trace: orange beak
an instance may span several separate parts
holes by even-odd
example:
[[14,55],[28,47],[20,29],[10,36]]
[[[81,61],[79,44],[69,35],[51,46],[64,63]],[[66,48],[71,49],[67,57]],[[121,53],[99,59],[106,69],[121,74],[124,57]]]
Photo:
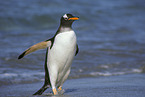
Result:
[[69,20],[79,20],[79,18],[77,17],[73,17],[71,18],[67,19]]

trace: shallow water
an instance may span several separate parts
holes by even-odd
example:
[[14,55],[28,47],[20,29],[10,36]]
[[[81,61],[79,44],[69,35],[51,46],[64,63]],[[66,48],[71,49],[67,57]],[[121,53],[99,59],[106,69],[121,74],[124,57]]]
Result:
[[32,83],[32,82],[44,80],[44,70],[43,66],[45,57],[45,50],[41,50],[33,53],[31,55],[25,56],[21,61],[16,58],[26,49],[30,46],[41,41],[51,38],[55,33],[59,25],[59,20],[62,15],[66,13],[71,13],[75,15],[80,17],[80,20],[75,22],[73,25],[73,29],[74,29],[77,35],[80,52],[76,57],[72,65],[72,69],[69,78],[91,77],[102,76],[107,76],[120,75],[132,73],[142,73],[144,72],[143,68],[145,68],[145,37],[144,39],[145,33],[145,18],[144,20],[145,15],[144,11],[145,7],[145,1],[141,0],[137,1],[138,0],[90,0],[77,1],[69,0],[70,1],[62,0],[63,1],[55,0],[51,1],[45,0],[38,0],[32,1],[20,0],[22,1],[14,0],[5,1],[0,1],[0,85],[8,84],[23,83]]

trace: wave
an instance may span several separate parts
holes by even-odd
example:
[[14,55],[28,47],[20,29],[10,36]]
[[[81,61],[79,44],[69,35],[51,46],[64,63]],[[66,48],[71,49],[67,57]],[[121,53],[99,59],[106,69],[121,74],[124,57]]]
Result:
[[[32,72],[34,73],[30,72],[32,73],[20,73],[22,74],[14,73],[6,73],[0,74],[0,84],[1,82],[0,86],[4,85],[15,84],[30,83],[38,82],[40,81],[44,81],[44,72]],[[121,75],[130,74],[137,73],[141,73],[144,72],[140,69],[132,69],[129,71],[130,70],[125,71],[115,72],[91,72],[87,74],[85,73],[81,73],[85,70],[79,69],[80,74],[71,74],[69,77],[69,79],[74,79],[78,78],[91,77],[107,76],[114,76]]]
[[44,77],[44,72],[36,72],[38,73],[34,72],[36,73],[20,73],[22,74],[14,73],[6,73],[0,74],[0,84],[1,82],[0,86],[5,85],[14,84],[29,83],[40,81],[44,80],[40,78],[44,78],[43,75]]
[[51,28],[52,26],[52,25],[56,24],[56,19],[55,19],[49,15],[45,14],[46,15],[39,15],[41,16],[37,15],[35,15],[28,17],[30,18],[26,17],[13,17],[15,16],[11,17],[0,17],[0,22],[3,24],[0,24],[0,30],[3,31],[12,31],[25,29],[26,30],[36,29],[34,30],[38,29],[42,29]]
[[120,72],[122,71],[118,72],[91,72],[90,75],[95,76],[108,76],[121,75],[135,73],[141,73],[143,71],[140,69],[131,69],[130,71],[126,70],[128,71]]

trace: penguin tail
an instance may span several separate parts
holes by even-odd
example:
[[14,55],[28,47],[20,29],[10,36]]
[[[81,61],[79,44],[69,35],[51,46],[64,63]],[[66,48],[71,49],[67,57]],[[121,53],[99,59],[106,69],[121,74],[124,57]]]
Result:
[[33,94],[34,95],[41,95],[46,89],[50,87],[51,86],[47,85],[44,84],[38,91]]

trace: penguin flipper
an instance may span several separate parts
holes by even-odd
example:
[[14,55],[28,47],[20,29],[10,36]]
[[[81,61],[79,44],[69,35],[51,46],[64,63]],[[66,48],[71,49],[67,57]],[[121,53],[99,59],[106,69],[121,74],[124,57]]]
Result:
[[79,50],[78,43],[76,46],[76,51],[75,56],[78,54]]
[[24,56],[35,51],[36,51],[40,49],[44,49],[51,46],[51,41],[49,40],[45,40],[47,41],[40,42],[32,46],[23,52],[18,58],[19,59],[23,58]]

